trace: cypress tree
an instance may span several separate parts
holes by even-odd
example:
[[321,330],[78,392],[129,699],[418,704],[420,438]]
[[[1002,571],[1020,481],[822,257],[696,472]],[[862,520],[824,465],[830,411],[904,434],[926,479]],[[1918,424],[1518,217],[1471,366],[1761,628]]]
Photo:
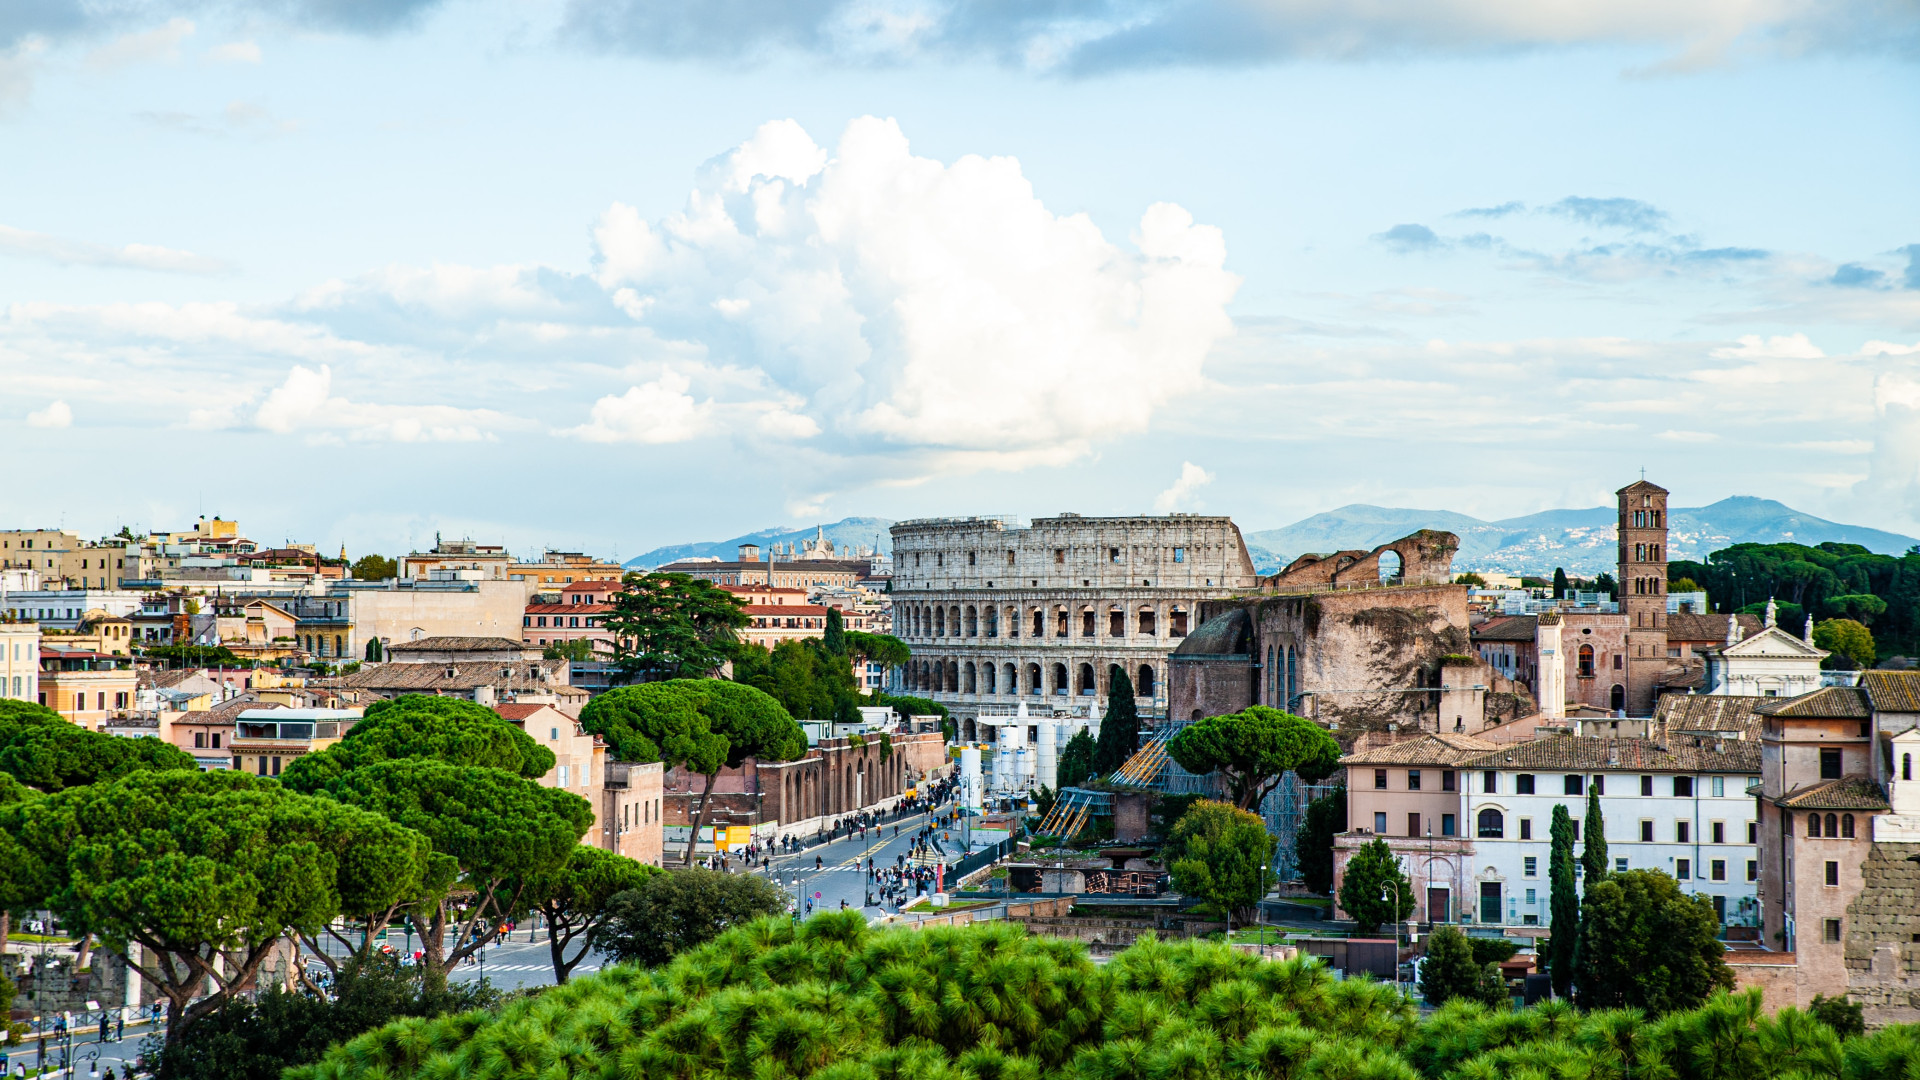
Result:
[[1604,834],[1604,825],[1597,784],[1589,784],[1584,823],[1584,846],[1581,860],[1584,877],[1583,891],[1590,890],[1607,876],[1609,871],[1607,843]]
[[1564,568],[1557,567],[1554,572],[1553,579],[1553,594],[1555,599],[1564,599],[1569,593],[1569,580]]
[[1548,963],[1553,992],[1558,997],[1567,997],[1571,988],[1579,930],[1579,907],[1574,874],[1574,836],[1572,820],[1564,804],[1554,805],[1551,821],[1550,877],[1551,935],[1549,942]]
[[829,607],[826,619],[823,644],[827,651],[835,656],[845,656],[847,652],[847,642],[843,618],[837,608]]
[[1136,750],[1139,726],[1132,683],[1124,668],[1116,668],[1112,679],[1106,711],[1101,722],[1095,757],[1095,771],[1104,777],[1120,767]]

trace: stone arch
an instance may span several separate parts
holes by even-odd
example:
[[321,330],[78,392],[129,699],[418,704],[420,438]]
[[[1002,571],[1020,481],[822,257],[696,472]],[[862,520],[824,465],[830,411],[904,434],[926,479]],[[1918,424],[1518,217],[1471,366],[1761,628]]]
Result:
[[1378,580],[1381,584],[1393,584],[1404,580],[1404,560],[1398,551],[1389,548],[1376,553],[1376,560]]
[[1028,693],[1035,695],[1040,695],[1044,693],[1041,666],[1037,663],[1030,663],[1026,666]]
[[959,666],[957,660],[948,660],[947,665],[947,687],[950,692],[957,692],[959,687]]
[[998,607],[990,606],[982,609],[984,625],[983,630],[986,637],[996,639],[999,635],[999,626]]
[[1068,683],[1068,672],[1065,664],[1057,662],[1052,665],[1052,680],[1051,692],[1057,695],[1065,695],[1069,692]]
[[1109,696],[1113,693],[1114,688],[1117,684],[1120,676],[1125,673],[1125,668],[1117,663],[1108,663],[1105,675],[1105,679],[1103,688]]
[[978,637],[980,630],[977,609],[974,605],[967,605],[964,610],[964,637]]
[[947,609],[948,629],[948,636],[957,637],[961,636],[961,612],[958,605],[953,605]]
[[1109,637],[1122,638],[1127,637],[1127,622],[1125,610],[1119,604],[1109,605],[1108,614],[1108,625],[1107,632]]
[[1137,610],[1135,625],[1139,634],[1148,637],[1156,637],[1156,612],[1152,606],[1142,606]]
[[1141,664],[1135,682],[1135,692],[1137,696],[1152,698],[1155,693],[1155,670],[1152,664]]
[[1612,686],[1609,699],[1610,709],[1616,712],[1624,711],[1626,704],[1626,691],[1623,685],[1617,683]]
[[1075,690],[1078,695],[1089,696],[1097,692],[1095,671],[1092,664],[1084,662],[1078,665]]
[[962,670],[962,691],[968,693],[976,693],[978,681],[975,662],[967,661]]
[[1045,612],[1043,608],[1036,607],[1031,610],[1031,625],[1030,636],[1034,639],[1045,639]]
[[980,691],[989,694],[998,694],[998,670],[996,665],[989,662],[981,665],[980,672],[983,684]]

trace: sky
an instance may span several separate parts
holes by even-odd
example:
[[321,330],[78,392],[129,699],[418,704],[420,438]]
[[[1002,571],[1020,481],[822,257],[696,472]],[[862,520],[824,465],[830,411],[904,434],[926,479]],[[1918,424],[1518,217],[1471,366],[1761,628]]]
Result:
[[798,0],[15,0],[0,6],[0,511],[9,527],[184,528],[199,514],[233,517],[257,540],[394,552],[445,536],[609,554],[857,515],[1223,513],[1255,531],[1349,503],[1447,509],[1489,518],[1601,504],[1643,469],[1683,506],[1754,494],[1837,520],[1920,534],[1920,9],[1899,0],[1838,5],[1804,0]]

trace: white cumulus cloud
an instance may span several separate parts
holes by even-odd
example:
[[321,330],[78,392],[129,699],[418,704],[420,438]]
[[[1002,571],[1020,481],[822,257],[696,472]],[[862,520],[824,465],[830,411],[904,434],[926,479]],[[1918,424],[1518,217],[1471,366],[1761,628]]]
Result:
[[30,412],[27,417],[27,425],[37,428],[66,428],[71,426],[73,418],[72,410],[64,400],[55,400],[44,409]]
[[[333,395],[331,367],[322,364],[316,369],[296,364],[281,384],[270,391],[252,415],[253,426],[278,434],[307,433],[315,442],[342,439],[405,442],[467,442],[493,438],[496,428],[524,426],[514,419],[492,410],[459,408],[443,405],[387,405],[356,402]],[[194,417],[205,427],[217,422],[218,415],[203,413]]]
[[713,411],[711,402],[698,402],[688,392],[692,383],[685,375],[670,371],[645,384],[633,386],[622,395],[602,397],[593,405],[589,424],[560,432],[590,441],[603,443],[628,442],[647,444],[667,444],[688,441],[708,432]]
[[[596,276],[623,310],[665,339],[697,343],[711,363],[753,370],[804,406],[786,410],[849,444],[905,446],[977,458],[1056,460],[1082,452],[1094,441],[1142,431],[1158,406],[1201,385],[1201,366],[1214,343],[1232,332],[1226,308],[1240,281],[1226,269],[1223,235],[1171,203],[1147,208],[1126,248],[1109,241],[1085,215],[1056,215],[1040,200],[1015,159],[966,156],[949,164],[913,155],[895,122],[869,117],[853,121],[830,156],[793,121],[775,121],[704,169],[683,211],[650,222],[635,209],[617,204],[596,225]],[[629,431],[614,417],[655,414],[669,394],[636,386],[625,398],[599,401],[590,431]]]
[[0,253],[37,259],[62,265],[79,265],[194,274],[215,274],[231,269],[225,262],[189,252],[152,245],[133,243],[117,246],[103,245],[0,225]]
[[1156,513],[1169,513],[1192,505],[1194,497],[1199,489],[1212,482],[1215,476],[1201,467],[1189,461],[1183,462],[1180,475],[1172,485],[1155,498],[1153,506]]

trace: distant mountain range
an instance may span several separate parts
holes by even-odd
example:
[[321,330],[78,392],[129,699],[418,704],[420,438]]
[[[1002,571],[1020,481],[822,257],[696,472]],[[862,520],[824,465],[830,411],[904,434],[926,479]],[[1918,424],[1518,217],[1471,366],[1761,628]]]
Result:
[[875,549],[882,553],[891,552],[890,531],[893,520],[870,517],[849,517],[835,523],[804,528],[772,527],[722,541],[686,543],[658,548],[628,560],[624,565],[636,569],[650,569],[683,559],[699,557],[715,557],[725,560],[735,559],[740,544],[758,544],[762,549],[763,559],[773,543],[800,545],[802,541],[813,539],[817,530],[841,550]]
[[[1577,575],[1611,571],[1616,564],[1615,509],[1608,507],[1548,511],[1491,522],[1452,512],[1378,507],[1356,504],[1312,516],[1283,528],[1250,533],[1245,538],[1281,565],[1302,553],[1371,548],[1423,527],[1453,532],[1462,538],[1455,569],[1544,574],[1559,566]],[[1696,559],[1736,543],[1798,543],[1811,546],[1830,541],[1858,544],[1878,553],[1901,554],[1920,541],[1908,536],[1825,520],[1767,499],[1737,495],[1700,508],[1670,509],[1669,559]]]
[[[1551,510],[1492,522],[1449,511],[1390,508],[1355,504],[1311,516],[1286,527],[1244,534],[1258,571],[1270,574],[1302,553],[1371,548],[1425,527],[1453,532],[1462,538],[1455,568],[1545,575],[1557,566],[1584,576],[1615,568],[1614,510],[1608,507]],[[1672,508],[1668,550],[1671,559],[1699,559],[1711,552],[1740,542],[1817,544],[1829,541],[1859,544],[1879,553],[1900,554],[1920,542],[1913,537],[1825,520],[1767,499],[1737,495],[1700,508]],[[869,547],[890,554],[890,518],[850,517],[828,525],[804,528],[772,527],[722,541],[680,544],[654,549],[626,562],[630,568],[650,568],[690,557],[735,558],[739,544],[799,543],[820,531],[839,548]]]

